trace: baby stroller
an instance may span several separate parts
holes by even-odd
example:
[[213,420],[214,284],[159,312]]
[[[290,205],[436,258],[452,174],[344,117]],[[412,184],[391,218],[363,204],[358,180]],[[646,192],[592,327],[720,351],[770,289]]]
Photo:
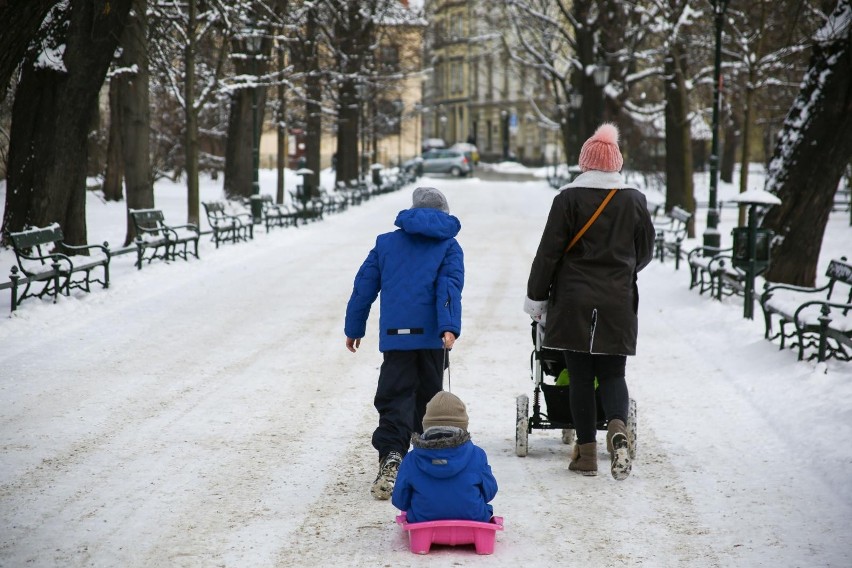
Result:
[[[541,347],[543,330],[536,322],[532,322],[532,332],[534,347],[531,357],[531,377],[534,385],[533,396],[532,415],[529,414],[529,396],[520,394],[515,401],[517,411],[515,449],[517,456],[524,457],[528,454],[528,434],[534,429],[562,429],[562,443],[571,445],[574,441],[575,433],[570,409],[568,385],[556,384],[561,375],[563,380],[567,377],[563,355],[560,351]],[[628,432],[629,452],[631,459],[635,459],[637,426],[636,415],[636,402],[630,397],[626,427]],[[607,423],[599,396],[596,390],[596,402],[597,430],[607,430]],[[545,408],[541,404],[541,394],[544,394]]]

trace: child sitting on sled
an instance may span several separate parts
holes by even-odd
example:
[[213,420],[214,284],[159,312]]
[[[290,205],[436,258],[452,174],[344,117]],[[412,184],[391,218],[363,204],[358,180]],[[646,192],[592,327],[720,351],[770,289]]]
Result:
[[407,521],[411,523],[438,520],[468,520],[488,522],[493,514],[493,508],[489,503],[495,496],[498,488],[484,451],[473,443],[467,430],[469,421],[464,403],[452,393],[440,390],[427,404],[423,422],[424,433],[412,435],[413,449],[402,460],[392,496],[392,504],[407,514]]

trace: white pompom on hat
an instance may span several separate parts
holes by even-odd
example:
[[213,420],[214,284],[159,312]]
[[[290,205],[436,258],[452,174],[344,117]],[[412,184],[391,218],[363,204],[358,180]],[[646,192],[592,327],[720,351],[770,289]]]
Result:
[[582,171],[595,170],[607,172],[619,172],[623,166],[623,158],[618,146],[619,132],[616,126],[607,122],[598,128],[592,137],[587,140],[582,147],[579,159],[579,165]]

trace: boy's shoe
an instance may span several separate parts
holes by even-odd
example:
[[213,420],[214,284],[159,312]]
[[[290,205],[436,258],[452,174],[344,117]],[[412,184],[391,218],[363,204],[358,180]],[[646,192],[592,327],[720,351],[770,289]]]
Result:
[[380,468],[377,476],[371,487],[371,493],[373,497],[379,500],[387,500],[391,497],[394,487],[399,467],[402,460],[401,453],[394,451],[390,451],[385,457],[380,460]]
[[609,422],[607,435],[608,447],[611,457],[611,473],[614,479],[619,480],[624,480],[630,475],[632,466],[629,449],[629,441],[626,428],[623,422],[617,418]]

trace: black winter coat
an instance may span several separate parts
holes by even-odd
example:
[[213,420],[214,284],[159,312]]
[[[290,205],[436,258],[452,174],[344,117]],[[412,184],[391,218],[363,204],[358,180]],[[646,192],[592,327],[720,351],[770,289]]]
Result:
[[[543,345],[550,348],[597,354],[635,355],[638,329],[638,298],[637,275],[652,259],[655,233],[644,194],[625,185],[620,173],[591,171],[583,174],[561,191],[554,199],[529,276],[527,294],[531,300],[548,300]],[[619,188],[599,217],[569,252],[564,252],[571,239],[589,220],[608,193],[614,187]]]

